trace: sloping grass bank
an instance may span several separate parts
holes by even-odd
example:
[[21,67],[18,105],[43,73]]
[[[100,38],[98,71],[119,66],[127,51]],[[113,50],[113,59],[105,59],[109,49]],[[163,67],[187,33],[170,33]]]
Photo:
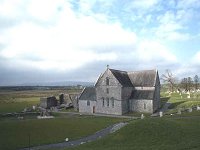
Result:
[[179,119],[171,118],[159,118],[155,119],[136,120],[132,122],[117,132],[104,138],[94,142],[89,143],[76,147],[69,149],[72,150],[128,150],[167,150],[172,149],[181,150],[185,149],[196,150],[200,150],[200,118],[183,118]]
[[62,142],[67,138],[71,140],[93,134],[93,133],[106,127],[117,122],[121,121],[122,119],[115,118],[95,117],[83,116],[85,117],[73,116],[75,117],[61,118],[42,120],[17,120],[19,121],[13,120],[9,120],[1,121],[0,124],[0,149],[3,150],[13,150],[29,146],[29,136],[30,138],[30,145],[33,146],[51,143],[55,143]]

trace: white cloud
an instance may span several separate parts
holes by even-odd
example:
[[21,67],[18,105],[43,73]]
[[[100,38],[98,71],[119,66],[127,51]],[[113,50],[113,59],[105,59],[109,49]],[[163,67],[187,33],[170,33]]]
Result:
[[147,9],[152,7],[156,5],[159,1],[160,0],[134,0],[131,5],[132,8],[143,9]]
[[200,1],[198,0],[180,0],[182,1],[178,1],[178,6],[176,6],[180,9],[181,7],[182,9],[195,8],[200,7]]
[[[94,61],[113,61],[117,59],[117,55],[114,50],[105,52],[105,48],[102,52],[96,49],[102,46],[109,49],[109,51],[112,47],[123,46],[130,46],[135,44],[136,40],[136,35],[132,32],[124,30],[119,23],[111,24],[97,21],[97,20],[90,16],[86,16],[82,15],[77,16],[69,6],[68,4],[62,6],[63,12],[54,12],[54,2],[50,5],[46,5],[48,11],[44,13],[44,15],[39,16],[39,12],[41,12],[44,5],[40,5],[41,9],[36,13],[34,13],[37,9],[35,8],[36,4],[29,3],[32,8],[33,13],[31,13],[31,17],[35,16],[34,17],[38,19],[48,18],[53,15],[56,14],[58,18],[54,24],[50,26],[44,26],[39,23],[31,21],[27,22],[27,21],[21,23],[16,26],[6,30],[0,35],[1,43],[6,43],[6,47],[0,52],[0,55],[7,59],[10,63],[15,64],[11,66],[29,66],[42,69],[46,69],[67,70],[75,69],[81,66],[85,65]],[[37,59],[31,59],[32,53],[34,58],[39,58]]]
[[[177,59],[175,55],[168,50],[165,46],[156,41],[151,41],[145,40],[140,42],[138,47],[137,52],[138,57],[141,62],[155,64],[159,65],[166,64],[170,64],[177,63]],[[160,64],[157,64],[158,63]]]
[[191,58],[193,64],[195,64],[200,65],[200,51],[199,51],[193,56],[192,60]]
[[182,41],[187,40],[191,38],[193,37],[188,33],[186,32],[187,28],[183,25],[182,20],[183,15],[184,17],[185,11],[178,11],[176,15],[173,11],[168,11],[163,15],[159,15],[161,16],[157,17],[158,22],[160,23],[158,27],[154,29],[157,37],[162,39],[174,41]]

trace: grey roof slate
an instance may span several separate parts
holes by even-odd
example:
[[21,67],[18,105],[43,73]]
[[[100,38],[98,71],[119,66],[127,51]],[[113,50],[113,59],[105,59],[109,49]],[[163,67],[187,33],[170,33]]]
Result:
[[154,97],[154,90],[134,90],[131,95],[130,99],[141,99],[152,100]]
[[143,70],[145,71],[140,71],[128,72],[128,75],[130,79],[133,86],[138,87],[136,86],[143,87],[153,87],[155,85],[155,81],[157,73],[157,71],[155,70]]
[[119,81],[122,86],[127,87],[132,87],[133,86],[126,71],[123,71],[111,69],[110,70],[118,81]]
[[91,100],[95,101],[96,99],[96,92],[95,87],[88,87],[84,88],[84,89],[79,98],[79,100]]

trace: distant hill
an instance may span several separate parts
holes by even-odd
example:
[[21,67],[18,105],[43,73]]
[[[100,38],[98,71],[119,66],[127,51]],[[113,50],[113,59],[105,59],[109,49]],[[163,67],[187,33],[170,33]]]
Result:
[[57,81],[53,82],[35,82],[31,83],[33,82],[28,83],[24,83],[11,85],[5,85],[8,86],[93,86],[94,84],[94,82],[90,82],[74,81]]

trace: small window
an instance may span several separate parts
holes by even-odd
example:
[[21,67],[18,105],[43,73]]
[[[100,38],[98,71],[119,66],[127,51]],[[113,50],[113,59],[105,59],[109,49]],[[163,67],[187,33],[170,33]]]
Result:
[[144,103],[144,109],[146,109],[146,103]]
[[102,99],[102,105],[104,108],[105,105],[105,101],[103,97]]
[[107,105],[108,108],[109,106],[109,98],[106,99]]
[[106,91],[107,94],[109,94],[109,88],[107,88]]
[[106,81],[106,85],[109,85],[109,78],[107,76]]
[[112,108],[114,108],[114,98],[113,97],[111,98]]
[[90,101],[88,99],[87,103],[87,106],[90,106]]

